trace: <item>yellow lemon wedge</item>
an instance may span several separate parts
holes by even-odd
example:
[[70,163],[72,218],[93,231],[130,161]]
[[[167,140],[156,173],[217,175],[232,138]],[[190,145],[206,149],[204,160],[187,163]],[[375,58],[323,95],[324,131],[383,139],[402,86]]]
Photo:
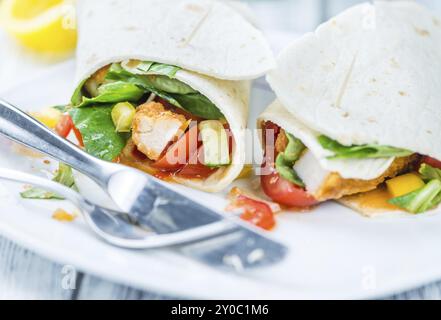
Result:
[[0,6],[0,23],[6,30],[11,35],[27,48],[39,53],[55,55],[67,55],[73,51],[77,43],[76,22],[74,0],[3,0]]

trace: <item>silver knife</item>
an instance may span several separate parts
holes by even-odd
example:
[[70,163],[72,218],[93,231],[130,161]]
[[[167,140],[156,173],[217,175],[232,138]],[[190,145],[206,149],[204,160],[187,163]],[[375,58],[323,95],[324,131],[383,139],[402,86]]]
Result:
[[211,208],[206,207],[169,188],[162,182],[138,170],[95,158],[65,139],[61,138],[36,120],[7,102],[0,100],[0,134],[19,143],[36,150],[67,164],[73,168],[93,179],[123,211],[128,213],[139,224],[149,228],[158,234],[166,234],[178,232],[225,221],[225,229],[209,237],[205,237],[196,243],[183,245],[176,250],[209,265],[239,272],[250,268],[268,266],[281,261],[287,253],[287,247],[271,239],[262,231],[234,217],[225,215]]

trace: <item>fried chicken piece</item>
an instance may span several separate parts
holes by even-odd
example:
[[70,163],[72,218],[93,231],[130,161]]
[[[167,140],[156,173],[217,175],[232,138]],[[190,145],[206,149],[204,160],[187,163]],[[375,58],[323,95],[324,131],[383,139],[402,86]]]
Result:
[[150,102],[138,107],[138,108],[133,121],[132,139],[138,150],[147,156],[151,160],[157,161],[169,144],[174,141],[182,135],[190,124],[184,116],[165,109],[161,103],[154,102]]

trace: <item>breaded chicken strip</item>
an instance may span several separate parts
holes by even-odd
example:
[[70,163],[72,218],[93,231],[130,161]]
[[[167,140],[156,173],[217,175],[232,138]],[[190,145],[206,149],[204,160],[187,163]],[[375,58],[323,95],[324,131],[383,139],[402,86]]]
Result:
[[157,161],[163,152],[169,144],[169,143],[174,141],[184,133],[189,124],[185,116],[166,110],[162,104],[155,102],[151,102],[140,106],[138,108],[133,121],[133,127],[132,138],[139,151],[143,153],[151,160]]

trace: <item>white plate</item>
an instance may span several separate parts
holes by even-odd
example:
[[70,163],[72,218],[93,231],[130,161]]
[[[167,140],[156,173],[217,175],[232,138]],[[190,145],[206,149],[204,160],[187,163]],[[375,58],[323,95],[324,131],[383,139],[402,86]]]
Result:
[[[328,203],[309,213],[283,213],[278,218],[278,226],[271,234],[291,248],[288,258],[281,264],[240,276],[220,272],[192,261],[169,250],[143,251],[131,251],[114,248],[95,238],[79,219],[72,223],[61,223],[50,218],[53,212],[58,207],[72,209],[66,202],[29,201],[21,200],[18,194],[24,187],[7,183],[0,191],[0,233],[5,236],[42,255],[59,262],[73,265],[84,271],[114,281],[175,296],[198,298],[244,299],[254,298],[265,299],[289,299],[360,298],[379,297],[412,288],[441,278],[441,215],[434,213],[419,216],[389,217],[367,219],[337,204]],[[68,63],[49,73],[17,88],[4,95],[7,100],[28,111],[66,102],[70,95],[73,70],[73,63]],[[50,170],[41,158],[34,158],[9,152],[10,144],[2,141],[0,165],[40,174],[42,169]],[[264,89],[260,81],[253,90],[253,101],[252,124],[257,114],[273,99],[272,93]],[[211,195],[186,189],[186,194],[219,209],[223,209],[226,203],[223,195]]]

